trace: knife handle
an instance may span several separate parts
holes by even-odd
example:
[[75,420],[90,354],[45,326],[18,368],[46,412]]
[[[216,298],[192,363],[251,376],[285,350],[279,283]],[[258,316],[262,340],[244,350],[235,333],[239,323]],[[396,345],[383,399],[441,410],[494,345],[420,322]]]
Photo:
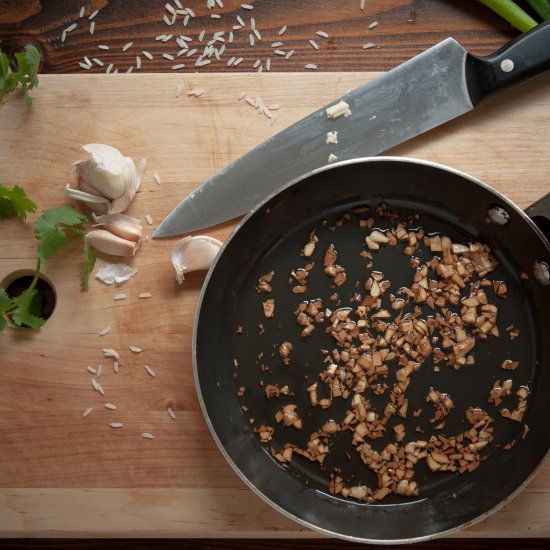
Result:
[[515,85],[523,83],[545,71],[550,69],[550,21],[547,21],[520,36],[489,56],[479,57],[467,54],[466,61],[466,80],[469,94],[474,106],[487,97],[495,93]]

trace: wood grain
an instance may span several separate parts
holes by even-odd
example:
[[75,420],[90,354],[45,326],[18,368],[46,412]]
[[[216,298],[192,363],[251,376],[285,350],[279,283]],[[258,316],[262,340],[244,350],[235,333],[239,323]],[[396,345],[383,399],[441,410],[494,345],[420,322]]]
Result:
[[[141,72],[169,72],[175,63],[185,62],[186,67],[177,72],[255,71],[254,64],[260,59],[265,72],[267,58],[271,60],[271,71],[304,71],[305,64],[314,63],[323,71],[373,71],[388,70],[449,36],[453,36],[475,54],[486,55],[519,34],[510,25],[477,1],[393,0],[366,1],[365,9],[361,11],[359,0],[311,0],[303,3],[290,0],[251,1],[254,10],[242,10],[240,0],[224,0],[224,8],[206,9],[206,0],[195,0],[183,3],[193,9],[195,14],[186,27],[182,26],[183,16],[178,16],[176,23],[169,27],[163,20],[163,15],[171,15],[164,7],[165,2],[153,3],[143,0],[125,1],[121,0],[51,1],[23,0],[19,2],[4,2],[0,15],[0,37],[3,49],[11,53],[29,42],[37,44],[43,52],[44,61],[42,71],[48,73],[64,73],[85,72],[79,65],[86,55],[89,59],[98,58],[105,64],[100,66],[93,62],[92,72],[103,72],[110,63],[122,73],[132,66],[136,70],[136,55],[142,58]],[[226,48],[220,60],[199,68],[193,65],[213,34],[225,30]],[[189,50],[197,48],[198,52],[189,58],[184,55],[174,61],[163,58],[163,52],[175,55],[181,49],[174,40],[180,33],[191,38]],[[251,17],[255,20],[262,39],[250,47]],[[234,31],[234,40],[230,45],[228,35],[239,15],[247,23],[243,29]],[[79,26],[61,42],[62,32],[74,22]],[[232,56],[244,58],[237,68],[226,66]],[[167,43],[155,41],[156,36],[170,33],[175,37]],[[296,52],[289,60],[273,52],[277,49]],[[97,9],[94,34],[90,35],[90,23],[88,17]],[[362,45],[371,42],[377,47],[363,51]],[[111,46],[109,52],[98,49],[99,43]],[[289,30],[281,37],[277,33],[285,24]],[[131,41],[134,45],[124,53],[121,47]],[[318,41],[319,51],[313,50],[310,39]],[[329,39],[315,35],[320,30],[328,33]],[[141,53],[148,50],[154,58],[150,61]],[[80,6],[85,6],[85,17],[79,18]],[[271,47],[272,42],[284,41],[281,47]],[[203,42],[198,41],[202,29],[206,33]],[[212,13],[220,14],[220,19],[212,19]],[[378,22],[378,27],[370,28],[373,22]]]
[[[49,262],[47,274],[58,294],[57,310],[39,333],[10,329],[0,334],[0,361],[3,377],[0,389],[0,535],[10,536],[316,537],[276,512],[251,492],[228,466],[211,439],[201,415],[193,383],[190,334],[203,274],[191,274],[183,287],[176,285],[169,258],[174,240],[146,241],[131,263],[139,269],[137,276],[118,289],[92,281],[88,295],[77,292],[81,258],[76,243]],[[0,126],[10,139],[0,140],[0,161],[3,183],[23,185],[42,210],[65,203],[63,188],[71,176],[71,163],[80,158],[79,143],[96,142],[110,143],[135,159],[149,160],[141,189],[127,213],[144,220],[146,214],[153,216],[153,227],[144,223],[147,236],[179,200],[212,173],[299,118],[376,75],[369,73],[271,74],[148,75],[43,75],[31,110],[14,95],[0,109]],[[480,178],[525,207],[550,190],[550,166],[547,161],[547,146],[550,136],[550,77],[544,77],[481,107],[474,112],[390,152],[445,163]],[[524,491],[495,515],[457,535],[463,537],[550,537],[550,467],[547,463]],[[26,223],[16,220],[0,223],[0,287],[13,271],[34,267],[35,247],[32,224],[39,211]],[[237,97],[241,91],[282,105],[274,125]],[[92,390],[87,365],[103,364],[104,399]],[[121,351],[120,371],[116,375],[100,350],[109,346]],[[207,232],[223,241],[235,224],[229,222]],[[197,86],[206,90],[200,98],[187,96],[186,91]],[[157,375],[153,380],[145,371],[144,364],[152,365]],[[126,301],[112,301],[116,292],[126,292]],[[124,422],[124,429],[112,430],[110,421]],[[107,400],[118,406],[115,412],[102,407]],[[80,413],[91,405],[95,411],[85,419]],[[166,415],[168,405],[176,411],[176,421]],[[103,338],[97,333],[108,325],[113,329]],[[129,345],[143,347],[142,354],[131,353]],[[140,438],[145,431],[155,434],[154,441]],[[139,292],[152,292],[150,299],[138,299]],[[176,99],[176,87],[183,83],[183,94]],[[153,179],[154,171],[161,176],[160,186]]]

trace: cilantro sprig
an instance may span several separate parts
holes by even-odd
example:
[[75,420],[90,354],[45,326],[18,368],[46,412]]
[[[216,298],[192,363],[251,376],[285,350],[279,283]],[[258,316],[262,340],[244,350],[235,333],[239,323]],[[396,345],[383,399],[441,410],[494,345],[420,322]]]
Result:
[[23,188],[16,185],[11,190],[0,182],[0,219],[8,219],[17,216],[25,221],[27,213],[31,213],[36,211],[37,207],[33,201],[27,197]]
[[[95,263],[95,257],[90,247],[82,225],[89,222],[88,218],[69,205],[65,205],[44,211],[42,216],[35,222],[35,235],[39,243],[37,250],[37,262],[33,278],[29,286],[20,295],[13,297],[9,296],[5,289],[0,289],[0,332],[6,327],[8,317],[18,326],[24,326],[36,329],[41,327],[46,320],[41,317],[42,309],[41,304],[42,298],[36,287],[39,280],[41,268],[46,266],[48,261],[69,239],[71,235],[75,235],[83,240],[83,247],[85,260],[81,275],[80,291],[84,293],[88,291],[88,280]],[[23,189],[16,186],[12,191],[1,184],[0,189],[0,220],[16,216],[25,219],[27,213],[36,211],[36,206],[26,195]]]
[[32,45],[27,45],[22,52],[15,53],[14,57],[17,64],[17,70],[13,71],[10,66],[9,60],[6,54],[0,51],[0,101],[2,101],[4,95],[14,90],[20,85],[22,94],[28,106],[32,106],[32,98],[28,92],[39,84],[37,75],[41,57],[40,53],[36,47]]

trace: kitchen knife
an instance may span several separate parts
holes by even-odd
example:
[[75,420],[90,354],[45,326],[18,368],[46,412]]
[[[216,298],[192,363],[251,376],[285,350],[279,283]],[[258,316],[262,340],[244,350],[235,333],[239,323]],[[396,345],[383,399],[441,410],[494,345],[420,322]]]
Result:
[[[172,236],[209,227],[246,213],[283,185],[302,175],[327,164],[329,152],[341,160],[375,155],[472,110],[480,101],[499,91],[524,82],[550,68],[550,20],[520,36],[490,56],[477,57],[470,54],[451,37],[391,70],[384,75],[350,92],[329,106],[345,101],[351,114],[333,119],[328,116],[326,107],[322,108],[287,128],[221,170],[189,195],[170,213],[153,234],[154,238]],[[337,144],[325,145],[328,131],[337,133]]]

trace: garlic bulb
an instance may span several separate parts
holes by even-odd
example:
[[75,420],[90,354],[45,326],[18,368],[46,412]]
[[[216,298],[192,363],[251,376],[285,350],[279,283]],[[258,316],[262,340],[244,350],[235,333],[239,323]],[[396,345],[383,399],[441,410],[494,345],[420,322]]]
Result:
[[222,243],[216,239],[208,236],[201,235],[199,236],[191,236],[185,237],[178,241],[174,247],[172,253],[172,261],[176,274],[176,279],[180,285],[185,279],[185,274],[193,271],[209,269],[221,247]]
[[134,256],[139,246],[139,242],[130,241],[120,237],[104,229],[97,229],[89,232],[86,236],[90,245],[99,251],[108,254],[118,256],[130,257]]
[[77,161],[73,166],[75,174],[74,188],[67,184],[66,193],[69,198],[79,200],[85,203],[95,212],[101,214],[116,214],[125,211],[139,188],[146,165],[145,159],[141,159],[138,171],[131,157],[126,157],[116,148],[103,144],[87,144],[81,148],[89,154],[89,158]]
[[107,230],[121,238],[131,241],[139,243],[142,235],[142,227],[140,222],[138,219],[122,214],[110,214],[97,216],[93,214],[93,219],[96,225],[101,225]]

